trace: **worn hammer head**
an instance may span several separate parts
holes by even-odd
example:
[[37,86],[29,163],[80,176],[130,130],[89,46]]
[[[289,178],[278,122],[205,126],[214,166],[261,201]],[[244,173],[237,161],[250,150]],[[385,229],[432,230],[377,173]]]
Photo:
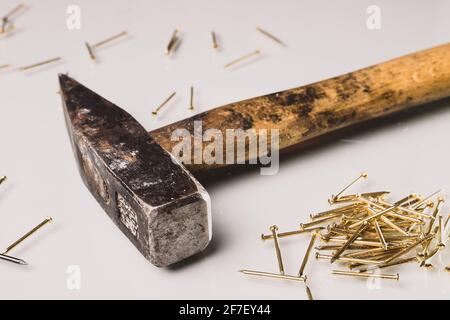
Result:
[[211,238],[210,200],[206,191],[190,173],[165,150],[153,140],[145,129],[129,114],[117,106],[65,75],[59,77],[67,127],[82,178],[87,187],[118,227],[150,262],[158,267],[167,266],[182,260],[203,250],[208,244]]

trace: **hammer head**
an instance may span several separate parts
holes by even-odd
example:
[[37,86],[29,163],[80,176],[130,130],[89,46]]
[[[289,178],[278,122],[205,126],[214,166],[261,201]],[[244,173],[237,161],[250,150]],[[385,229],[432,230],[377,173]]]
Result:
[[83,181],[87,187],[118,227],[151,263],[160,267],[171,265],[203,250],[208,244],[211,238],[210,196],[193,176],[165,150],[152,139],[144,128],[127,112],[65,75],[59,76],[64,108],[65,119],[74,152]]

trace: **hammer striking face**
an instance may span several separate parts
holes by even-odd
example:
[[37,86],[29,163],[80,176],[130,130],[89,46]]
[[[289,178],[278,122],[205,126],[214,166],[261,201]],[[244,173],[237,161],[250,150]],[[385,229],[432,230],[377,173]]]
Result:
[[143,127],[128,113],[65,75],[60,75],[60,83],[64,106],[64,110],[67,127],[82,178],[85,184],[114,222],[148,260],[156,266],[163,267],[180,261],[205,249],[211,238],[211,220],[209,196],[205,190],[191,174],[157,143],[153,140]]

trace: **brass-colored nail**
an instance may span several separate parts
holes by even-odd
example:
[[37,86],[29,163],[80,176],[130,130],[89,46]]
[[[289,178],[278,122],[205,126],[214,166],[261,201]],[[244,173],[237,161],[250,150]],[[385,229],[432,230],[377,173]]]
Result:
[[409,252],[413,249],[426,241],[430,240],[433,236],[432,235],[428,235],[428,236],[418,240],[409,246],[403,249],[399,252],[395,254],[386,260],[385,263],[389,263],[399,257]]
[[312,221],[319,220],[326,217],[332,216],[338,213],[342,213],[343,214],[347,212],[352,211],[361,205],[362,204],[357,203],[355,204],[350,204],[329,210],[313,214],[310,214],[310,218]]
[[279,44],[283,46],[285,46],[285,45],[280,39],[276,37],[272,34],[259,27],[256,27],[257,32],[258,31],[267,37],[271,39]]
[[357,270],[360,272],[364,272],[371,271],[377,269],[385,268],[398,265],[407,263],[412,262],[417,262],[417,257],[412,257],[408,258],[395,261],[393,261],[389,263],[383,263],[378,265],[370,266]]
[[192,85],[190,88],[190,105],[189,110],[194,110],[194,89]]
[[164,100],[164,102],[163,102],[153,111],[152,112],[153,115],[156,116],[160,110],[162,108],[175,96],[176,92],[173,92],[169,97]]
[[[278,238],[282,238],[291,236],[296,235],[302,234],[315,231],[323,230],[326,228],[324,227],[311,227],[313,228],[308,228],[291,231],[281,233],[277,233]],[[273,239],[273,235],[272,234],[268,235],[261,234],[261,238],[262,240],[266,240]]]
[[436,195],[442,191],[440,190],[438,190],[434,192],[420,201],[416,203],[412,206],[412,209],[416,209],[417,208],[423,204],[427,203],[429,199],[430,200],[431,199]]
[[10,67],[10,64],[3,64],[5,65],[0,65],[0,69],[4,69]]
[[259,49],[252,52],[234,60],[228,63],[224,66],[224,68],[228,68],[236,64],[249,58],[253,56],[259,55],[261,53]]
[[7,176],[0,176],[0,185],[6,181],[7,180]]
[[315,242],[317,234],[316,232],[313,232],[307,249],[301,264],[298,274],[298,276],[303,276],[304,270],[308,261],[310,254]]
[[29,70],[43,65],[44,65],[59,61],[63,58],[60,57],[57,57],[52,59],[46,60],[41,62],[26,66],[18,68],[23,71]]
[[27,265],[29,264],[25,261],[21,259],[7,255],[3,254],[0,254],[0,259],[3,260],[18,264],[23,265]]
[[212,38],[212,47],[214,50],[218,50],[218,44],[216,35],[214,31],[211,32]]
[[273,239],[275,247],[276,255],[279,267],[280,274],[283,275],[284,275],[284,269],[281,252],[279,244],[277,232],[278,228],[276,225],[274,225],[270,227],[270,231],[272,232]]
[[363,172],[354,180],[346,186],[339,192],[335,195],[334,196],[333,194],[329,200],[330,204],[335,203],[335,201],[339,199],[340,195],[344,192],[354,184],[358,181],[363,178],[366,179],[368,176],[369,175],[365,172]]
[[[367,265],[375,265],[383,263],[383,261],[374,260],[345,257],[338,257],[333,260],[334,263],[336,261],[340,262],[355,263]],[[316,253],[316,259],[320,259],[329,260],[333,259],[333,256],[324,254]]]
[[178,29],[175,29],[173,32],[168,44],[167,44],[165,53],[167,54],[165,55],[169,55],[172,53],[176,46],[177,41],[178,43],[178,39],[177,35],[179,31]]
[[306,291],[308,299],[309,300],[314,300],[313,297],[312,293],[309,287],[310,286],[306,286]]
[[444,202],[444,198],[443,197],[439,197],[435,208],[431,217],[431,221],[429,223],[427,228],[425,232],[425,235],[429,235],[433,227],[435,221],[440,209],[440,205]]
[[446,247],[445,246],[443,239],[443,231],[444,225],[442,215],[440,215],[438,221],[438,231],[437,236],[438,242],[437,247],[441,250],[442,250]]
[[383,247],[386,251],[388,247],[385,239],[379,224],[377,220],[375,220],[374,223],[375,229],[378,237],[383,246]]
[[32,229],[17,240],[6,248],[6,249],[3,253],[3,254],[7,254],[9,252],[18,245],[28,238],[37,231],[45,225],[53,221],[52,217],[47,217],[40,223]]
[[449,273],[450,273],[450,265],[448,265],[445,267],[445,271]]
[[93,49],[89,44],[88,42],[85,42],[85,45],[88,51],[90,58],[95,61],[96,59],[96,57],[93,51]]
[[359,235],[369,226],[369,223],[365,222],[364,222],[358,230],[353,234],[333,256],[330,261],[332,263],[338,258],[339,258],[342,253],[347,249],[350,244],[354,242]]
[[307,278],[306,276],[298,277],[299,276],[285,275],[274,273],[266,272],[251,270],[239,270],[239,272],[249,275],[250,275],[273,278],[296,281],[305,282]]
[[117,39],[121,37],[127,36],[128,34],[128,32],[127,31],[123,31],[119,33],[103,40],[97,43],[92,45],[91,48],[97,48],[101,46]]
[[439,252],[440,248],[438,247],[435,248],[435,249],[430,252],[430,253],[425,256],[424,257],[420,265],[420,267],[426,267],[427,263],[428,265],[428,260],[430,260],[432,258]]
[[385,274],[367,273],[360,272],[346,271],[334,270],[333,269],[332,274],[337,275],[342,275],[358,277],[369,278],[377,278],[386,279],[399,280],[399,274],[393,275],[389,274]]
[[450,214],[448,214],[444,224],[444,231],[447,227],[448,223],[450,219]]
[[381,216],[380,219],[382,221],[391,228],[406,236],[408,236],[408,233],[404,230],[391,221],[391,220],[384,216]]

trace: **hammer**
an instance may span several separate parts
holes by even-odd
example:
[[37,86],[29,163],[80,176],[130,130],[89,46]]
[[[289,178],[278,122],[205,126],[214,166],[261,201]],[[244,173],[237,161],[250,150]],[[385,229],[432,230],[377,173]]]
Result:
[[[191,173],[199,173],[225,166],[226,163],[207,164],[203,163],[182,165],[170,152],[177,141],[171,141],[172,134],[176,129],[185,128],[194,139],[194,121],[202,121],[202,130],[219,129],[225,137],[227,129],[279,130],[279,149],[283,150],[336,130],[450,96],[450,43],[405,56],[327,80],[230,104],[207,111],[148,133],[134,118],[122,109],[65,75],[59,75],[65,118],[72,145],[82,178],[87,187],[118,227],[151,263],[159,267],[168,266],[200,252],[206,248],[211,239],[211,211],[209,195]],[[248,143],[243,141],[246,147],[245,160],[251,160]]]

